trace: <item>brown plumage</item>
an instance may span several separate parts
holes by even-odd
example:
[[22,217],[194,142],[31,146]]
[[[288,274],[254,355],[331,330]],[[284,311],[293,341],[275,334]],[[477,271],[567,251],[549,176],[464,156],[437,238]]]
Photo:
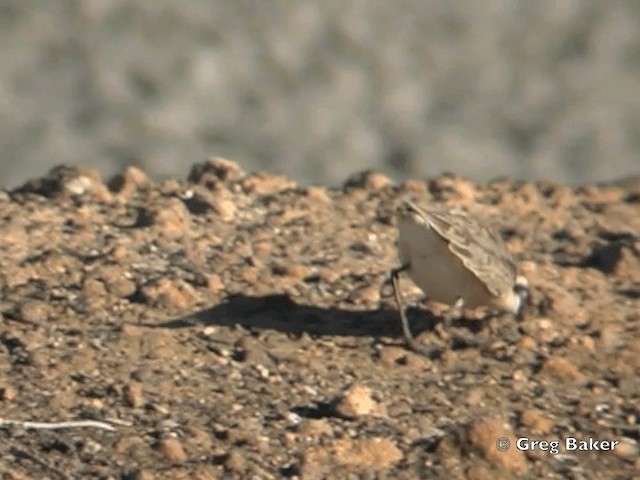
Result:
[[[394,286],[399,304],[402,303],[398,286],[398,276],[401,271],[406,271],[410,277],[422,290],[429,299],[446,304],[472,308],[485,306],[514,313],[520,312],[526,291],[526,280],[518,274],[516,266],[502,239],[497,233],[459,209],[423,207],[405,198],[400,204],[397,211],[399,239],[398,248],[401,267],[393,273]],[[403,306],[400,305],[404,334],[408,344],[415,350],[415,341],[410,333]]]

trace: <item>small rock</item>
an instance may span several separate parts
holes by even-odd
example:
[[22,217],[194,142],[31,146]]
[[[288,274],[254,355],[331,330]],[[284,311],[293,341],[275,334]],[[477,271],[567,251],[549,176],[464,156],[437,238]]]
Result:
[[551,207],[557,210],[565,210],[567,209],[576,203],[576,196],[570,187],[563,185],[553,185],[545,194],[548,198],[549,203]]
[[536,318],[530,318],[523,322],[521,326],[526,335],[524,336],[530,339],[526,341],[531,345],[531,349],[535,348],[537,343],[545,344],[549,344],[553,343],[561,338],[562,334],[557,325],[551,318],[545,317],[538,317]]
[[221,182],[237,181],[244,177],[245,173],[241,167],[237,163],[230,160],[219,157],[213,157],[208,159],[203,163],[194,165],[188,176],[188,181],[209,186],[214,183]]
[[391,367],[406,363],[408,353],[407,349],[401,347],[393,346],[386,346],[381,348],[378,354],[378,358],[383,365]]
[[473,388],[468,391],[466,395],[465,404],[470,407],[475,407],[484,405],[483,401],[485,397],[485,393],[486,391],[484,387],[479,387],[477,388]]
[[401,190],[411,194],[422,195],[427,194],[427,184],[423,181],[410,179],[403,182]]
[[261,241],[256,243],[253,247],[253,252],[256,258],[263,259],[267,257],[272,253],[274,248],[272,241]]
[[145,401],[143,393],[142,388],[139,384],[127,384],[124,389],[124,399],[126,404],[131,407],[137,408],[143,405]]
[[381,173],[377,172],[372,172],[365,178],[365,188],[372,190],[380,190],[391,185],[393,185],[393,181],[387,176]]
[[173,437],[166,437],[160,440],[159,446],[159,450],[162,455],[168,460],[172,462],[183,462],[187,460],[187,456],[182,444],[177,438]]
[[190,425],[185,429],[189,436],[189,443],[203,448],[210,449],[213,443],[210,433],[205,429],[195,425]]
[[[536,205],[540,205],[542,203],[541,198],[541,194],[538,186],[532,183],[526,183],[517,188],[515,193],[517,195],[515,199],[523,210],[527,210],[526,206]],[[554,186],[549,186],[548,189],[554,188]]]
[[[254,444],[256,439],[256,434],[252,429],[250,425],[240,425],[239,427],[228,429],[226,439],[229,444],[235,445],[250,444]],[[231,407],[233,408],[239,406],[236,404]],[[238,411],[241,409],[235,408],[234,411]]]
[[214,210],[219,216],[222,221],[226,222],[230,222],[235,219],[236,213],[236,205],[232,200],[223,198],[219,199],[212,205]]
[[126,475],[127,480],[154,480],[155,478],[153,474],[150,471],[142,469],[140,469],[133,472],[128,473],[127,477]]
[[205,274],[206,288],[212,293],[218,293],[224,290],[224,284],[220,275],[216,274]]
[[232,449],[228,454],[224,464],[225,469],[230,472],[241,473],[246,469],[246,460],[242,453],[237,449]]
[[618,441],[620,442],[613,451],[614,454],[619,457],[629,459],[637,458],[640,453],[639,445],[637,441],[631,438],[627,437],[621,437]]
[[157,231],[162,237],[172,239],[184,237],[191,229],[191,218],[188,209],[180,199],[173,198],[160,207],[154,207],[148,214],[148,220],[149,226],[154,225]]
[[292,189],[296,187],[296,183],[292,180],[285,176],[264,172],[259,172],[243,178],[242,183],[243,190],[248,194],[263,195],[274,194],[286,190]]
[[403,457],[402,451],[391,440],[382,438],[375,438],[362,440],[340,439],[335,441],[330,447],[333,453],[333,457],[338,464],[362,468],[372,468],[376,470],[388,469],[401,460]]
[[380,299],[380,287],[376,284],[372,284],[370,285],[366,285],[360,288],[355,289],[349,296],[349,301],[356,305],[377,305]]
[[127,271],[122,267],[118,265],[105,265],[98,270],[97,273],[103,282],[107,290],[112,294],[120,298],[124,298],[128,297],[136,292],[137,287],[135,282],[129,278],[127,278]]
[[293,280],[300,281],[310,275],[311,271],[310,267],[300,264],[296,264],[285,267],[285,274],[293,279]]
[[331,477],[330,473],[332,469],[330,454],[325,447],[314,446],[309,447],[303,452],[302,456],[300,472],[300,478],[303,480],[322,480]]
[[372,398],[372,393],[371,389],[363,385],[356,383],[347,388],[335,402],[334,412],[341,417],[350,419],[365,415],[380,416],[387,416],[386,409]]
[[291,448],[298,444],[299,440],[299,435],[293,432],[289,431],[285,431],[282,435],[282,437],[281,438],[284,446]]
[[520,417],[520,421],[523,426],[527,427],[532,434],[537,435],[544,435],[550,433],[554,426],[554,422],[539,411],[535,409],[528,409],[523,411]]
[[454,175],[446,174],[432,180],[429,185],[429,191],[440,200],[456,200],[460,202],[474,202],[476,194],[476,189],[473,184]]
[[320,187],[316,186],[310,186],[305,188],[305,192],[308,198],[318,203],[325,204],[331,203],[331,198],[327,192],[325,188]]
[[535,350],[537,346],[536,341],[531,337],[526,335],[521,337],[521,338],[518,342],[518,346],[520,350],[524,350],[529,351]]
[[368,190],[378,190],[390,185],[393,183],[388,177],[378,172],[368,170],[368,171],[359,172],[351,176],[344,182],[343,187],[345,189],[356,188]]
[[148,332],[148,328],[140,326],[125,323],[120,326],[120,332],[123,337],[131,337],[136,338],[145,335],[146,332]]
[[35,349],[27,351],[27,361],[29,365],[37,368],[41,368],[45,367],[49,364],[50,356],[47,352],[40,348]]
[[[582,306],[576,297],[566,290],[556,286],[545,285],[545,294],[546,300],[551,308],[553,318],[560,318],[569,320],[575,326],[581,327],[587,324],[589,320],[589,314]],[[565,282],[562,284],[570,284],[574,282]]]
[[595,351],[596,344],[594,339],[590,336],[585,335],[580,338],[580,343],[585,350],[591,352]]
[[13,401],[17,397],[18,393],[16,389],[10,385],[4,385],[0,386],[0,398],[2,401],[9,402]]
[[114,177],[109,183],[109,188],[116,194],[116,198],[126,200],[143,188],[151,186],[152,182],[144,171],[136,167],[127,167],[124,172]]
[[90,195],[98,201],[102,201],[106,203],[112,200],[112,195],[104,184],[98,171],[92,168],[86,167],[61,165],[50,170],[46,177],[29,181],[17,190],[21,192],[31,192],[40,194],[48,198],[58,198],[81,197],[86,195]]
[[[495,467],[510,471],[525,472],[527,469],[524,453],[515,447],[515,437],[509,425],[504,418],[497,416],[477,421],[470,425],[467,432],[469,442],[472,447],[482,455],[482,457]],[[501,451],[498,447],[497,443],[501,439],[506,439],[510,445],[506,451]]]
[[429,369],[432,363],[427,357],[412,352],[403,347],[393,346],[385,346],[379,350],[379,360],[384,365],[392,367],[402,367],[404,371],[423,371]]
[[20,317],[26,322],[38,324],[44,323],[48,320],[49,314],[49,304],[39,300],[29,300],[20,305]]
[[151,305],[169,308],[186,309],[194,304],[197,299],[197,293],[191,285],[181,280],[172,281],[167,278],[163,278],[153,284],[145,286],[141,290],[142,295]]
[[131,454],[135,452],[146,449],[146,445],[143,439],[139,436],[124,436],[116,441],[113,447],[114,452],[119,455],[126,454],[124,453]]
[[567,360],[559,357],[551,357],[545,361],[542,368],[542,372],[557,379],[565,381],[583,381],[585,377],[578,369],[578,368]]
[[260,269],[253,267],[247,267],[243,268],[239,275],[242,280],[249,284],[255,284],[260,274]]
[[599,344],[603,351],[609,353],[614,353],[624,344],[624,335],[620,326],[619,325],[607,324],[600,329],[600,339]]
[[195,215],[200,215],[212,210],[223,222],[232,222],[236,217],[236,204],[230,199],[228,190],[222,189],[212,190],[201,185],[198,185],[186,191],[181,197],[185,205],[190,212]]
[[103,296],[106,292],[106,288],[104,282],[98,279],[89,277],[84,279],[82,285],[82,291],[85,296],[93,298]]
[[382,438],[374,438],[365,440],[339,439],[330,444],[319,446],[314,445],[305,450],[302,457],[301,476],[302,480],[312,480],[337,477],[331,474],[336,465],[355,469],[380,471],[389,469],[402,460],[403,456],[402,452],[391,440]]
[[323,436],[330,437],[333,435],[333,429],[331,425],[327,420],[328,419],[310,419],[306,420],[301,424],[300,429],[301,434],[308,438],[316,439]]

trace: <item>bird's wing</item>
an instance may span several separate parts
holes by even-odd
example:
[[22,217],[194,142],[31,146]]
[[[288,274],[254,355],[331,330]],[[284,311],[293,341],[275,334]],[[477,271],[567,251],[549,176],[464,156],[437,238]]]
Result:
[[451,210],[444,212],[429,210],[425,212],[428,225],[448,243],[450,251],[460,259],[463,263],[485,286],[492,295],[497,296],[513,287],[517,274],[517,269],[502,239],[497,233],[481,224],[461,211]]

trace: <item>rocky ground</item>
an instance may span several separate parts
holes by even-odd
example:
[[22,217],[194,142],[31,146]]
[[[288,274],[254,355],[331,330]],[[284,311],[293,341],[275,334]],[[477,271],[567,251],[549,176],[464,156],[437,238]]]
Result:
[[[341,188],[302,187],[287,178],[266,173],[246,174],[233,162],[214,158],[193,168],[189,178],[154,184],[139,170],[129,169],[106,185],[92,169],[60,168],[0,197],[2,324],[0,337],[1,473],[3,479],[70,479],[349,478],[381,479],[638,478],[640,426],[640,182],[577,188],[550,183],[515,183],[504,180],[478,186],[451,175],[396,185],[379,173],[352,176]],[[477,211],[502,233],[532,288],[523,320],[471,313],[448,329],[441,326],[443,307],[422,302],[420,292],[406,279],[403,285],[413,327],[421,341],[445,346],[444,356],[431,360],[404,350],[392,291],[384,280],[396,261],[393,203],[407,193]],[[614,451],[566,451],[566,438],[618,441]],[[517,438],[562,442],[556,454],[539,449],[524,451],[514,447]],[[79,420],[106,422],[53,429],[50,423]],[[512,442],[506,453],[497,449],[501,436]]]

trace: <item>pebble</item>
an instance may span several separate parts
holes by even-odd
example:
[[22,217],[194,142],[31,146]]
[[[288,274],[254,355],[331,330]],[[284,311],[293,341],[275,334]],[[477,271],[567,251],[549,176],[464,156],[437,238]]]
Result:
[[565,381],[576,381],[576,382],[585,380],[585,375],[581,373],[577,367],[569,361],[563,358],[554,356],[547,359],[544,363],[541,372],[557,379]]
[[138,384],[134,383],[130,383],[125,386],[124,391],[124,397],[125,403],[129,406],[133,408],[137,408],[143,405],[145,402],[142,386]]
[[545,435],[550,433],[553,429],[555,425],[555,422],[549,418],[543,413],[536,409],[526,409],[521,413],[520,420],[523,426],[527,427],[532,434],[537,435]]
[[160,440],[158,448],[161,454],[168,460],[172,462],[181,463],[186,461],[188,457],[181,442],[177,438],[173,437],[165,437]]
[[[527,471],[527,466],[525,457],[523,452],[514,447],[516,439],[509,425],[503,417],[498,416],[481,419],[474,422],[468,427],[467,434],[471,447],[478,452],[485,460],[498,469],[523,473]],[[505,437],[510,443],[510,447],[505,451],[500,451],[497,447],[497,440]]]
[[335,405],[334,410],[337,415],[341,417],[351,419],[366,415],[379,416],[387,416],[386,408],[374,400],[372,396],[372,391],[369,387],[356,383],[345,389],[339,397],[335,401]]

